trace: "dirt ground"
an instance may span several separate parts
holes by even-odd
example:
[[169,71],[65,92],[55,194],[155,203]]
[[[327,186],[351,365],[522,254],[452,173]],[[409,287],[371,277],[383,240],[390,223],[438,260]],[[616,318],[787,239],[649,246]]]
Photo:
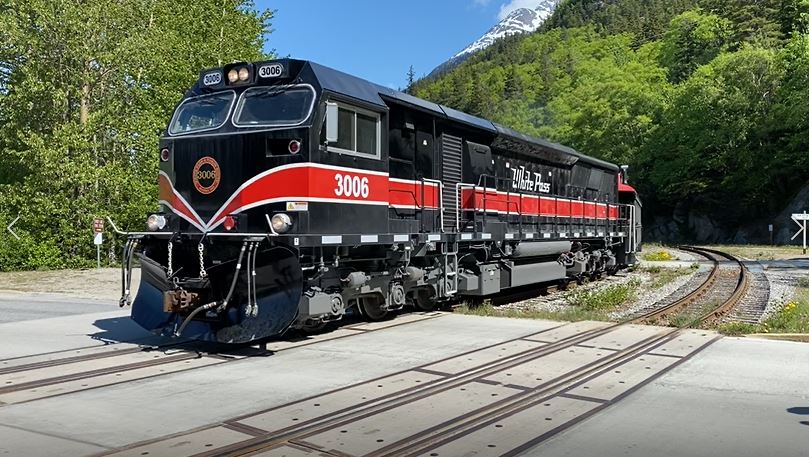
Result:
[[[80,298],[107,300],[118,300],[121,295],[121,270],[116,268],[97,269],[23,272],[0,272],[0,292],[42,293],[47,294],[57,294]],[[132,284],[134,297],[139,281],[140,270],[136,269],[133,274]]]

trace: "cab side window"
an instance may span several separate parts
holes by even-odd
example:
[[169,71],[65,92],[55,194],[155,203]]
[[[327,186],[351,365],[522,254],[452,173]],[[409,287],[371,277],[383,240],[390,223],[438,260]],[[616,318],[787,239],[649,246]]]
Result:
[[[378,159],[380,155],[381,117],[378,113],[339,103],[338,118],[338,141],[328,146],[329,151]],[[325,139],[325,128],[323,135]]]

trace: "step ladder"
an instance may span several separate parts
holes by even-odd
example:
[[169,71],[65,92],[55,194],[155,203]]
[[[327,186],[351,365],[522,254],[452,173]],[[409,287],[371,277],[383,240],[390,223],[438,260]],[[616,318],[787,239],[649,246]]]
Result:
[[445,189],[442,196],[444,212],[443,223],[443,228],[446,233],[456,232],[456,220],[458,216],[457,205],[455,191],[457,184],[462,181],[462,162],[463,140],[459,137],[446,134],[441,134],[441,173],[444,189]]
[[444,250],[442,257],[443,261],[442,270],[442,287],[443,291],[442,295],[445,299],[454,296],[458,291],[459,278],[458,275],[458,250],[457,243],[451,243],[452,249],[448,249],[449,243],[443,245],[442,250]]

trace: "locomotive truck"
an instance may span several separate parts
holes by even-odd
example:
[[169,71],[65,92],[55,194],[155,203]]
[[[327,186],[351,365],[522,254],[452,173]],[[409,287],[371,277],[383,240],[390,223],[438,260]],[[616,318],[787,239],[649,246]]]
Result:
[[[128,233],[124,251],[122,307],[131,304],[133,320],[153,332],[226,343],[243,343],[279,335],[290,329],[313,331],[352,312],[371,320],[384,319],[390,312],[407,307],[424,310],[463,299],[478,299],[525,287],[598,278],[634,263],[640,244],[640,199],[626,180],[626,169],[462,112],[384,87],[309,61],[282,59],[251,63],[236,63],[204,71],[179,103],[159,144],[159,210],[146,218],[147,230]],[[137,255],[142,270],[141,283],[133,304],[130,295],[133,260]]]

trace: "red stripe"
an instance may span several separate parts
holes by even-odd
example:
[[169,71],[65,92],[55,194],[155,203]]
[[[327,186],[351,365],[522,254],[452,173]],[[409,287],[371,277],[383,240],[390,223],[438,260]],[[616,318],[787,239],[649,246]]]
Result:
[[339,203],[360,203],[373,202],[385,204],[388,202],[388,176],[373,174],[354,169],[337,169],[308,166],[274,169],[240,189],[235,195],[212,219],[208,226],[214,226],[227,216],[258,205],[265,201],[281,199],[318,201],[327,200]]
[[[389,178],[386,174],[346,168],[319,166],[311,164],[298,164],[272,169],[250,180],[237,191],[206,225],[196,217],[192,209],[183,202],[167,177],[161,173],[159,180],[160,197],[173,207],[174,211],[208,229],[215,227],[229,214],[235,214],[256,206],[277,201],[316,201],[334,203],[349,203],[387,205],[396,207],[436,209],[440,207],[439,184]],[[461,209],[483,211],[484,205],[487,212],[530,216],[569,217],[600,219],[619,219],[619,207],[615,205],[505,192],[479,188],[463,188],[461,194]]]
[[461,199],[461,208],[467,210],[484,211],[497,213],[529,216],[585,218],[602,220],[613,219],[618,219],[618,206],[599,203],[522,194],[515,194],[479,188],[463,188]]
[[193,221],[200,226],[204,226],[203,222],[197,218],[193,211],[185,204],[183,200],[179,198],[169,179],[164,174],[159,174],[158,178],[159,190],[159,200],[167,202],[172,207],[173,211],[183,216],[188,220]]
[[439,200],[439,188],[438,184],[432,183],[424,183],[416,181],[395,180],[391,178],[388,185],[388,199],[389,205],[400,208],[404,207],[409,208],[418,208],[437,209],[440,207]]

